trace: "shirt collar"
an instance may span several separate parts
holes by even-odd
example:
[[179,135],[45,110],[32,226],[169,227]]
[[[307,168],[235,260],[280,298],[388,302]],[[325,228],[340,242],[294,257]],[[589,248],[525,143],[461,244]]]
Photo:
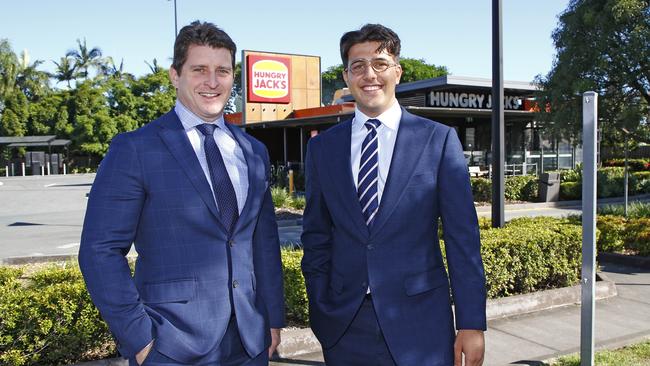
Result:
[[[399,104],[396,100],[387,110],[378,116],[374,118],[379,120],[383,125],[392,130],[397,130],[401,119],[402,111]],[[353,128],[360,129],[365,129],[365,122],[371,118],[363,113],[355,106],[355,115],[353,123]]]
[[225,119],[224,121],[223,114],[214,121],[207,122],[203,120],[191,111],[186,107],[177,99],[175,106],[175,111],[181,122],[185,131],[188,131],[203,123],[213,123],[217,125],[220,129],[226,130]]

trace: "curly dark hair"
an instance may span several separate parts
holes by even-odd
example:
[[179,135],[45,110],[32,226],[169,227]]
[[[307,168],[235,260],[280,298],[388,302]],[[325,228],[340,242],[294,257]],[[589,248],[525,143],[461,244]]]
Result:
[[401,44],[399,37],[394,31],[380,24],[366,24],[361,29],[347,32],[341,37],[340,44],[340,53],[344,68],[347,68],[348,60],[348,55],[350,48],[356,44],[367,42],[379,42],[380,44],[376,52],[381,52],[384,50],[393,55],[398,59],[400,54]]

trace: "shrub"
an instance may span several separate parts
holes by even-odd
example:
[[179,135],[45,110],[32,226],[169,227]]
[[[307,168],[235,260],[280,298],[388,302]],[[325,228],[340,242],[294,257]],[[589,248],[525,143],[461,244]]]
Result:
[[[628,166],[630,170],[635,171],[639,171],[650,170],[650,159],[628,159]],[[603,166],[608,167],[624,167],[625,163],[625,159],[616,158],[618,159],[610,159],[603,162]]]
[[81,361],[116,355],[115,348],[106,325],[93,305],[77,268],[71,269],[63,269],[52,267],[38,272],[33,278],[23,282],[11,281],[0,286],[0,365],[65,365]]
[[525,201],[537,201],[538,195],[538,180],[536,176],[532,175],[527,175],[525,176],[510,176],[505,179],[504,195],[506,200]]
[[564,170],[560,170],[560,178],[561,182],[581,182],[582,178],[582,169],[580,166],[580,168]]
[[[523,201],[536,201],[538,196],[538,190],[537,177],[532,175],[526,176],[510,176],[505,179],[504,195],[506,200]],[[475,202],[491,202],[492,192],[492,184],[489,178],[473,177],[471,180],[472,191]]]
[[560,182],[560,200],[578,200],[581,198],[582,188],[581,182],[576,182],[571,181],[567,182]]
[[291,199],[290,207],[291,207],[298,210],[304,210],[306,203],[306,198],[303,196],[296,196]]
[[630,219],[626,228],[626,235],[625,242],[626,248],[637,252],[641,256],[650,256],[650,218],[644,218]]
[[18,279],[20,277],[21,277],[24,271],[20,268],[2,267],[0,267],[0,286],[3,286]]
[[491,180],[487,178],[477,177],[471,177],[470,180],[472,190],[473,198],[474,202],[491,202]]
[[646,194],[650,193],[650,171],[640,171],[638,172],[634,172],[631,174],[635,177],[636,183],[634,190],[637,194]]
[[626,228],[626,221],[623,217],[608,215],[603,216],[599,215],[597,218],[597,227],[600,233],[597,243],[597,248],[599,252],[619,252],[623,250],[625,246]]
[[302,250],[283,249],[281,253],[282,257],[283,274],[285,293],[286,314],[289,322],[296,325],[304,325],[308,324],[308,302],[304,278],[301,269],[301,262],[303,254]]
[[289,193],[286,189],[279,187],[272,187],[271,190],[272,199],[275,207],[278,208],[289,206],[290,200],[291,202],[291,197]]
[[579,279],[581,259],[581,246],[582,238],[580,226],[572,223],[568,220],[543,217],[537,218],[521,218],[511,220],[504,228],[483,230],[481,234],[483,259],[485,267],[487,280],[488,296],[492,298],[524,293],[551,288],[562,287],[575,284]]
[[[650,218],[650,203],[646,202],[633,201],[628,204],[628,218]],[[611,215],[624,216],[624,205],[620,204],[611,204],[609,205],[605,205],[598,208],[598,213],[601,215]]]

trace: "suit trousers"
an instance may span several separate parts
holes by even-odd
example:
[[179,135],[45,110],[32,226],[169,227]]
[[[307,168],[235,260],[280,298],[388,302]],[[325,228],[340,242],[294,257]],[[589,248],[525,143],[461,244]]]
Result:
[[[249,357],[243,346],[237,326],[236,319],[233,315],[230,320],[225,334],[220,344],[211,352],[195,363],[190,365],[203,366],[267,366],[269,362],[267,349],[254,358]],[[188,364],[181,363],[166,356],[155,349],[155,341],[154,346],[145,360],[142,366],[187,366]],[[129,366],[137,366],[135,359],[129,359]]]
[[396,364],[391,355],[383,334],[379,325],[370,294],[365,296],[365,298],[350,325],[341,338],[334,346],[323,350],[325,362],[327,366],[395,366]]

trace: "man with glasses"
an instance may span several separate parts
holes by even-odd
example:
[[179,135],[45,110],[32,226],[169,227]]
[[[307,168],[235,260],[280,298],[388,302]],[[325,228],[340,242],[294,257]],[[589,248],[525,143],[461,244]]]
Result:
[[[115,337],[119,352],[129,359],[130,365],[240,365],[255,366],[268,365],[269,356],[280,342],[280,328],[284,326],[284,302],[278,233],[269,186],[270,169],[268,153],[264,145],[236,127],[224,123],[223,111],[230,95],[234,79],[236,45],[226,33],[212,24],[196,21],[181,29],[175,41],[173,62],[169,74],[177,93],[176,105],[171,111],[140,129],[116,136],[98,172],[90,193],[79,253],[79,261],[90,295]],[[133,279],[126,258],[133,242],[138,253]]]
[[[345,33],[340,40],[341,57],[345,68],[343,77],[356,103],[354,117],[311,139],[308,147],[306,167],[307,185],[307,202],[303,222],[302,243],[304,247],[302,266],[309,298],[311,327],[321,343],[327,365],[364,366],[381,365],[427,366],[440,365],[482,365],[484,351],[486,291],[477,218],[473,203],[468,172],[459,140],[453,128],[411,114],[399,106],[394,93],[403,71],[399,64],[400,40],[392,30],[380,25],[368,24],[359,30]],[[438,238],[438,218],[443,222],[447,272]],[[451,308],[450,287],[455,307],[455,319]]]

